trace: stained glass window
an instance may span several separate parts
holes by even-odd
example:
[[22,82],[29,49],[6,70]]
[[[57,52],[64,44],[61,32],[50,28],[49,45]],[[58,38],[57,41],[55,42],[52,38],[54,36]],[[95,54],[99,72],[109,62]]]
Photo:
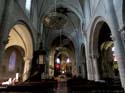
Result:
[[16,53],[14,52],[12,52],[9,59],[9,71],[14,71],[15,69],[16,57]]

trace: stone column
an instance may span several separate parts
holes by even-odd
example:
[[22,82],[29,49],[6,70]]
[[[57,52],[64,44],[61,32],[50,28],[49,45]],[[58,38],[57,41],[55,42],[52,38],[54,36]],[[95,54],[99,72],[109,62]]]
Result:
[[94,79],[93,72],[94,74],[93,70],[91,57],[88,57],[87,64],[87,74],[88,80],[94,80]]
[[53,66],[53,62],[52,61],[53,57],[51,56],[49,56],[49,77],[53,77],[54,76],[53,73],[53,69],[52,71]]
[[92,58],[93,62],[93,66],[94,74],[93,72],[94,76],[94,80],[96,81],[99,81],[99,76],[100,78],[99,72],[98,63],[97,59],[99,58],[97,56],[93,56]]
[[24,62],[25,62],[23,75],[23,81],[27,80],[29,76],[30,72],[31,63],[31,59],[29,58],[24,58]]
[[[124,89],[125,89],[125,51],[122,41],[121,37],[119,36],[120,37],[115,37],[114,40],[114,44],[116,41],[115,51],[116,57],[118,61],[119,74],[120,74],[121,83]],[[117,30],[118,35],[120,35],[120,34]],[[117,39],[118,39],[118,40],[117,41]]]
[[125,89],[125,50],[122,42],[121,35],[119,31],[119,28],[118,19],[116,15],[116,10],[115,12],[113,5],[114,7],[113,2],[112,0],[104,0],[107,12],[107,13],[111,14],[107,17],[109,18],[110,26],[112,29],[112,35],[115,47],[115,51],[118,62],[119,73],[120,75],[121,83],[124,89]]
[[6,44],[9,42],[6,41],[7,37],[6,40],[4,36],[8,34],[5,32],[9,32],[6,30],[8,26],[7,21],[8,23],[7,17],[8,19],[8,12],[10,4],[11,1],[1,0],[0,3],[1,1],[0,5],[1,9],[0,10],[0,66],[3,60],[4,49]]

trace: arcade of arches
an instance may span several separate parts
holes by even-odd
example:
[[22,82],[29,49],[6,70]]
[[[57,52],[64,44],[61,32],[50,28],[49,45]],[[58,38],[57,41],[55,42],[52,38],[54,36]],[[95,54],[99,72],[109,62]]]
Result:
[[125,89],[125,27],[125,1],[123,0],[71,0],[73,1],[67,0],[28,0],[31,2],[29,11],[26,10],[25,0],[4,0],[0,0],[0,62],[0,80],[7,80],[10,78],[15,78],[18,72],[18,77],[20,82],[24,82],[30,79],[34,81],[39,81],[42,79],[50,79],[52,78],[57,79],[60,75],[64,75],[70,79],[74,77],[80,77],[84,79],[102,82],[106,81],[107,79],[116,81],[120,82],[122,87]]

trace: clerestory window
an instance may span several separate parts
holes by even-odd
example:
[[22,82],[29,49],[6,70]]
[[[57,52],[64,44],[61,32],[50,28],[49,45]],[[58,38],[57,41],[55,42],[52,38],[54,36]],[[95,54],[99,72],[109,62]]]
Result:
[[30,15],[31,5],[32,0],[26,0],[26,2],[25,6],[27,14]]

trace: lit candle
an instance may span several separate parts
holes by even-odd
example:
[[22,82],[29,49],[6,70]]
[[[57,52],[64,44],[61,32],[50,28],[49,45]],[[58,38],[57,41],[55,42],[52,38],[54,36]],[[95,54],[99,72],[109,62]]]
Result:
[[20,79],[19,78],[19,73],[16,73],[16,80]]

